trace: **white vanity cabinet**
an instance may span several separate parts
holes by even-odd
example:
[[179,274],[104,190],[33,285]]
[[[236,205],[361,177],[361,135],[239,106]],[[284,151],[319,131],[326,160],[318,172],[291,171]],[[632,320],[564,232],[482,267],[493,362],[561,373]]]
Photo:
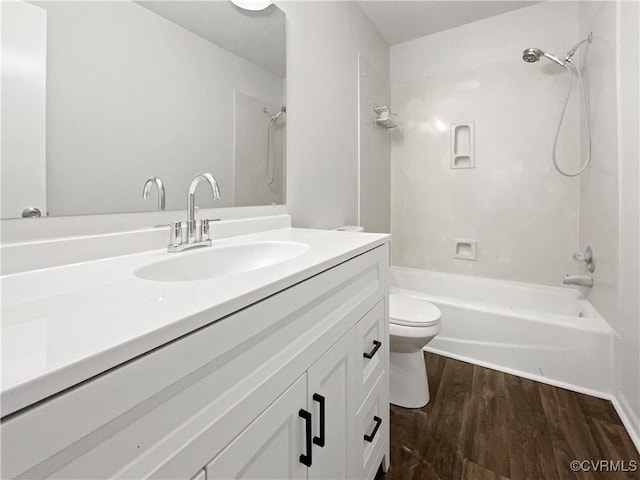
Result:
[[248,478],[308,479],[373,478],[382,461],[388,467],[389,449],[387,280],[389,259],[388,244],[384,243],[221,319],[212,319],[210,324],[2,420],[1,428],[2,442],[2,478],[132,478],[211,479]]

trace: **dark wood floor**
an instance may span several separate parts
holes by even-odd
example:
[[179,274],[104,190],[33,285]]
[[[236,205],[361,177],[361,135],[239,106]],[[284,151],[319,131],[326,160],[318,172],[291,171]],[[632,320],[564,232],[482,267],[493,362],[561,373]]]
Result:
[[[378,474],[378,480],[497,480],[640,479],[640,457],[610,402],[433,354],[426,354],[431,402],[420,410],[391,407],[391,468],[388,474]],[[572,472],[570,462],[574,460],[613,460],[636,461],[639,470],[635,472]]]

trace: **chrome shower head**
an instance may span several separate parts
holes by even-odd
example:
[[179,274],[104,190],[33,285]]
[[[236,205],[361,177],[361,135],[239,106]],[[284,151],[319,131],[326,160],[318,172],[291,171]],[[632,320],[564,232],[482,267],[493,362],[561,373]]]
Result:
[[539,61],[543,53],[542,51],[536,48],[529,48],[525,50],[524,49],[522,56],[523,60],[528,63],[533,63]]
[[270,121],[273,122],[275,122],[284,112],[286,115],[286,110],[287,110],[286,106],[282,106],[280,110],[275,114],[272,116]]
[[523,60],[528,63],[533,63],[539,61],[541,57],[544,57],[563,67],[565,66],[564,62],[555,56],[541,50],[537,48],[529,48],[524,50],[522,56]]

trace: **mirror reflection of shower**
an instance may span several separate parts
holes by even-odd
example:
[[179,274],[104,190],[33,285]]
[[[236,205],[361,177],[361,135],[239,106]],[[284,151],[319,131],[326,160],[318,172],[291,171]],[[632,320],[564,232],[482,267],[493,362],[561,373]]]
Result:
[[[270,120],[268,125],[267,136],[266,162],[265,169],[265,180],[269,186],[269,188],[273,190],[273,185],[275,178],[275,169],[271,154],[272,132],[275,126],[283,125],[284,119],[283,114],[286,114],[286,105],[283,105],[279,111],[273,114],[271,114],[265,106],[264,113],[270,116]],[[279,123],[278,121],[282,117]]]

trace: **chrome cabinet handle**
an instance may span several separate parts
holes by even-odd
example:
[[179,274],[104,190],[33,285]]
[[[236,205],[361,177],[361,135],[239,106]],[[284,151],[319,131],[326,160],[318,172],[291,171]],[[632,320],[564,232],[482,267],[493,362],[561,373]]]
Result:
[[299,416],[305,420],[306,454],[300,454],[299,460],[302,464],[310,468],[312,464],[312,417],[311,413],[303,409],[299,409]]
[[376,340],[373,341],[374,347],[371,351],[367,353],[363,353],[363,357],[369,359],[373,358],[373,357],[377,352],[381,346],[383,344],[382,343]]
[[373,419],[376,424],[373,430],[370,435],[365,434],[364,436],[364,440],[371,443],[375,437],[378,431],[380,426],[381,426],[382,420],[379,416],[374,416]]
[[315,393],[313,396],[313,400],[319,403],[319,409],[320,407],[319,416],[319,420],[320,424],[319,431],[320,429],[319,436],[314,436],[313,441],[314,444],[322,448],[325,446],[325,397],[319,394]]

